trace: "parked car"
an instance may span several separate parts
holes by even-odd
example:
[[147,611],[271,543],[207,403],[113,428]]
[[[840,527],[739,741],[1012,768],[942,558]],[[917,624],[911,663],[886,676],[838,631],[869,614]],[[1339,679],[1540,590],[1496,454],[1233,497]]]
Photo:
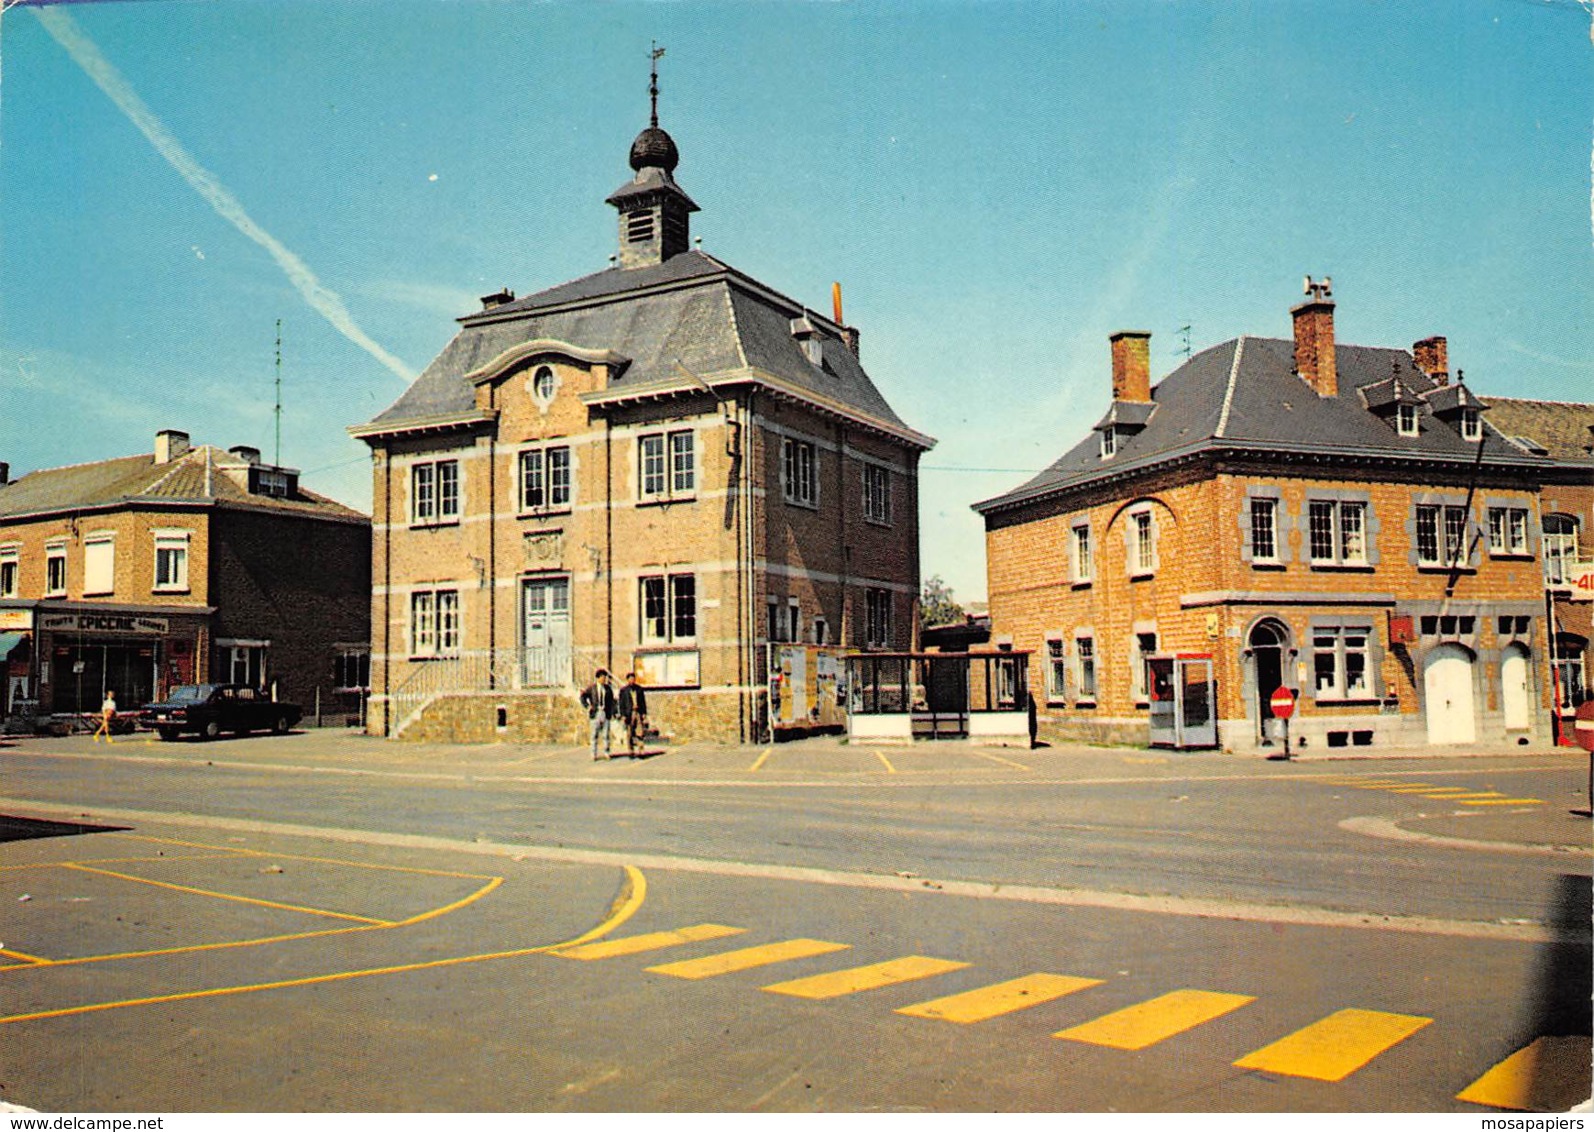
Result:
[[143,712],[145,722],[159,733],[162,740],[172,741],[184,732],[198,733],[209,740],[224,732],[243,735],[253,731],[286,732],[301,720],[303,712],[299,706],[269,699],[264,693],[246,685],[224,684],[195,684],[175,687],[164,701],[145,705]]

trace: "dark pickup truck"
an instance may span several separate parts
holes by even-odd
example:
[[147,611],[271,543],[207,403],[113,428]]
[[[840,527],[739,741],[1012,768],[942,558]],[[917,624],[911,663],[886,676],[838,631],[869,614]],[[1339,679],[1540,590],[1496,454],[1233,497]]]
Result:
[[145,725],[155,728],[162,740],[171,741],[186,732],[198,733],[209,740],[224,732],[244,735],[251,731],[286,732],[300,721],[303,709],[294,704],[274,701],[253,687],[230,684],[178,685],[163,702],[145,705],[142,712]]

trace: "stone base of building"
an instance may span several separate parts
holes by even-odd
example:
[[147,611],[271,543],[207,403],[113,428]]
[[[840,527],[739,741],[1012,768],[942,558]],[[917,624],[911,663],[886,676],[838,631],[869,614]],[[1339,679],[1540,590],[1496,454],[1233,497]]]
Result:
[[1037,721],[1037,736],[1039,741],[1059,745],[1119,746],[1144,747],[1149,746],[1149,725],[1146,717],[1130,718],[1106,718],[1075,716],[1060,717],[1041,714]]
[[[412,742],[447,743],[515,743],[587,746],[590,742],[590,721],[575,692],[555,691],[491,691],[447,693],[432,701],[394,738]],[[743,700],[735,689],[648,690],[649,724],[663,742],[740,743]],[[381,736],[385,723],[380,704],[372,703],[369,733]],[[625,748],[625,732],[617,722],[612,729],[611,744],[616,751]]]

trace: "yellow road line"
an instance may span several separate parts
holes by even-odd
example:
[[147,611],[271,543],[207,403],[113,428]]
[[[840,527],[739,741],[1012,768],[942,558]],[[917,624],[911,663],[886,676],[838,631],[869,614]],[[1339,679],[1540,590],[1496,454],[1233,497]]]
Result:
[[763,991],[810,999],[827,999],[938,975],[967,967],[969,963],[918,956],[908,956],[894,960],[765,986]]
[[367,869],[460,879],[485,880],[491,879],[489,875],[367,862],[345,859],[276,852],[233,846],[220,846],[184,840],[133,834],[114,834],[134,840],[192,848],[202,848],[253,857],[286,860],[294,860]]
[[891,774],[897,773],[897,770],[881,751],[874,751],[875,755]]
[[1358,1009],[1345,1009],[1330,1015],[1234,1062],[1234,1067],[1331,1082],[1342,1080],[1385,1051],[1431,1023],[1432,1018]]
[[773,753],[774,747],[772,745],[763,751],[752,766],[749,768],[751,772],[755,772],[760,769]]
[[394,926],[390,924],[373,924],[287,934],[243,940],[227,941],[70,958],[41,960],[36,963],[12,966],[0,966],[0,972],[18,970],[37,966],[48,967],[71,966],[128,959],[186,954],[254,946],[378,930]]
[[1421,791],[1422,796],[1439,799],[1474,793],[1471,789],[1459,787],[1442,787]]
[[[639,893],[646,893],[641,871],[625,865],[625,881],[603,922],[574,939],[555,944],[385,967],[365,969],[268,983],[211,988],[204,990],[93,1004],[0,1017],[0,1024],[78,1015],[128,1007],[192,1000],[327,983],[374,976],[448,967],[500,959],[553,953],[605,934],[624,922],[640,907]],[[357,927],[348,931],[371,930]]]
[[975,1023],[1048,1002],[1069,994],[1101,984],[1103,980],[1041,973],[1037,973],[993,985],[901,1008],[896,1013],[918,1017],[937,1019],[963,1024]]
[[[22,961],[21,966],[34,966],[46,964],[50,961],[33,955],[12,949],[0,948],[0,956],[4,956]],[[0,967],[0,970],[10,969],[7,967]]]
[[972,749],[966,753],[1023,771],[1030,772],[1033,768],[1009,759],[986,752]]
[[595,960],[628,955],[674,946],[684,943],[710,940],[743,933],[746,929],[714,924],[701,924],[681,929],[657,932],[611,940],[561,948],[557,953],[563,957],[582,960]]
[[1394,794],[1423,793],[1431,791],[1444,790],[1444,791],[1455,790],[1465,788],[1446,788],[1431,784],[1416,784],[1403,786],[1385,788],[1387,792]]
[[851,945],[804,938],[800,938],[726,952],[705,957],[649,967],[647,971],[688,979],[700,979],[759,967],[800,958],[806,958],[847,949]]
[[433,909],[394,923],[393,927],[401,927],[413,925],[451,913],[469,905],[484,897],[499,887],[504,882],[502,877],[494,877],[485,885],[473,893],[442,907]]
[[313,908],[213,891],[156,880],[67,862],[60,867],[186,893],[281,910],[291,911],[381,926],[390,925],[391,921],[322,909]]
[[1455,1097],[1458,1101],[1521,1111],[1563,1112],[1588,1097],[1591,1042],[1587,1035],[1541,1037],[1494,1066]]
[[0,872],[56,868],[68,863],[97,865],[139,863],[160,863],[234,859],[223,853],[189,854],[177,856],[141,856],[94,858],[79,859],[71,862],[57,861],[46,861],[0,866]]
[[1255,1000],[1253,996],[1187,989],[1172,992],[1055,1033],[1054,1037],[1125,1050],[1142,1049],[1237,1009]]
[[1487,792],[1475,792],[1447,795],[1445,800],[1459,801],[1497,799],[1503,797],[1499,792],[1491,791]]
[[1472,806],[1495,806],[1512,805],[1543,804],[1542,800],[1531,798],[1496,798],[1494,799],[1481,799],[1475,800],[1459,799],[1461,804]]

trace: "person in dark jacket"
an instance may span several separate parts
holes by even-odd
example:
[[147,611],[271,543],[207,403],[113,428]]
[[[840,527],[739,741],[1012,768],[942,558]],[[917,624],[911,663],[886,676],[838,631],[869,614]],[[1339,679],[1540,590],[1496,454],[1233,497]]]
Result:
[[[615,694],[607,669],[600,668],[596,670],[593,683],[588,685],[580,694],[580,703],[587,709],[591,731],[591,744],[593,760],[611,756],[611,721],[616,717],[618,709]],[[599,754],[600,735],[603,743],[603,755]]]
[[647,726],[647,703],[644,689],[638,684],[635,671],[626,674],[626,682],[619,692],[618,701],[619,715],[626,725],[628,750],[634,757],[642,748]]

